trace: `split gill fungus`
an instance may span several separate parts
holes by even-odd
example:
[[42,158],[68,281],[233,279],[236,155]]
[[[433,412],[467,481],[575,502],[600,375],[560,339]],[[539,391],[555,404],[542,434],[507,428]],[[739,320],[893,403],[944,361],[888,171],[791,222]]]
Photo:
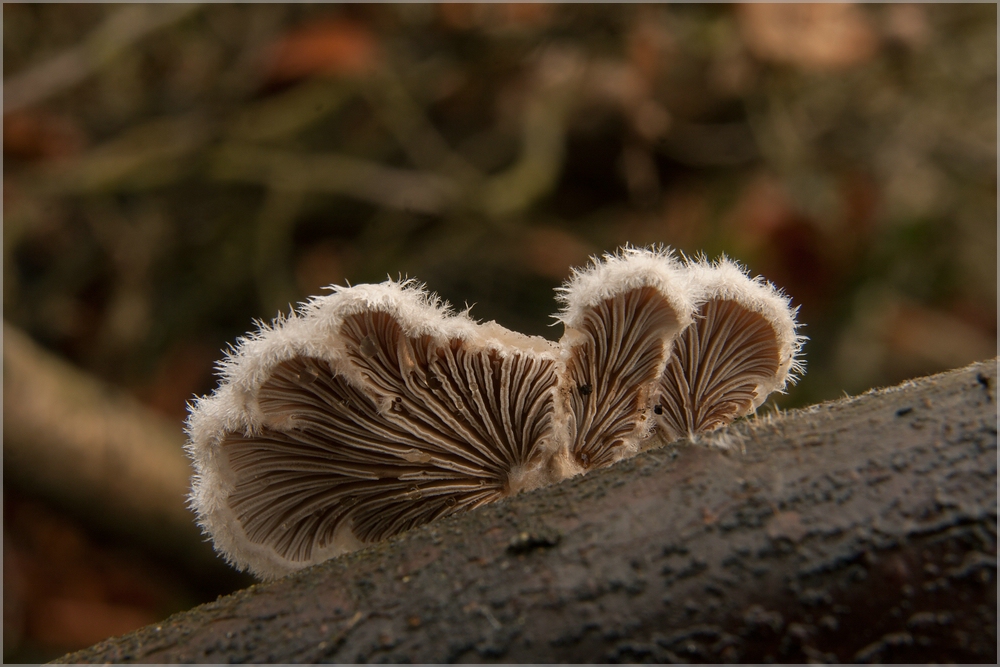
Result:
[[220,388],[193,404],[188,422],[188,451],[196,467],[191,502],[201,525],[228,561],[265,579],[274,578],[452,514],[612,464],[656,444],[700,435],[748,414],[802,372],[800,337],[789,299],[761,278],[752,279],[731,260],[677,259],[670,250],[626,247],[576,271],[558,293],[565,333],[558,342],[512,332],[493,322],[477,323],[466,312],[456,313],[414,280],[337,288],[240,340],[220,366]]

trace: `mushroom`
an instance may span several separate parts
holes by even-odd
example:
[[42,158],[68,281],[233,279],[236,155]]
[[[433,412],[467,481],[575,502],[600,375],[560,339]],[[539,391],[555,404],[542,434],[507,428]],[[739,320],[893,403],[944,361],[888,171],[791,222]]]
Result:
[[200,522],[229,561],[269,579],[380,540],[431,520],[553,481],[548,459],[563,446],[553,424],[558,348],[542,338],[522,336],[493,324],[476,324],[464,313],[455,315],[415,284],[391,282],[337,289],[330,295],[313,299],[302,310],[241,341],[222,365],[223,381],[214,395],[196,401],[189,420],[190,452],[197,470],[191,499]]
[[564,469],[568,475],[607,465],[635,454],[653,425],[650,413],[658,380],[661,376],[675,336],[691,323],[693,308],[679,264],[668,250],[649,250],[626,247],[617,254],[594,260],[588,269],[574,272],[568,284],[560,289],[558,297],[564,307],[558,317],[567,328],[560,342],[565,369],[560,379],[560,409],[567,432],[569,463]]
[[220,388],[190,406],[188,450],[196,469],[190,501],[201,525],[230,563],[270,579],[443,517],[613,463],[663,439],[672,440],[714,429],[756,408],[771,391],[780,390],[802,367],[796,356],[802,345],[787,298],[761,279],[751,280],[734,262],[677,261],[669,250],[625,248],[576,271],[558,294],[565,332],[558,344],[510,331],[493,322],[482,324],[450,308],[413,281],[339,287],[238,341],[221,365]]
[[679,335],[658,386],[659,394],[654,408],[659,438],[670,441],[714,430],[754,411],[773,391],[781,391],[805,369],[798,355],[806,338],[796,334],[796,309],[791,308],[787,297],[762,278],[750,279],[739,265],[724,257],[712,265],[703,259],[686,261],[685,272],[698,307],[694,322]]

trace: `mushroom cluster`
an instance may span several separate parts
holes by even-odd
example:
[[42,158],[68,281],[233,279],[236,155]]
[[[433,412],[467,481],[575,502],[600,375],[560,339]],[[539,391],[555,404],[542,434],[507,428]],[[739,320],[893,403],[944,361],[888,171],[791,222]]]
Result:
[[217,549],[232,563],[268,580],[445,516],[611,464],[655,443],[699,436],[754,411],[772,391],[779,391],[802,370],[798,356],[802,343],[788,298],[761,278],[752,279],[734,262],[678,259],[668,250],[625,248],[575,272],[558,294],[565,333],[558,342],[524,335],[456,313],[414,281],[339,287],[238,341],[220,367],[220,388],[190,406],[188,450],[196,469],[190,502]]

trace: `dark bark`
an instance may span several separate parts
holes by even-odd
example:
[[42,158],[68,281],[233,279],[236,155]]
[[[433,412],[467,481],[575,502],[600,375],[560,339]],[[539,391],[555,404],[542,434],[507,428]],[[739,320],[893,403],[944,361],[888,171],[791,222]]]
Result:
[[746,421],[723,432],[732,449],[675,443],[607,469],[419,529],[367,550],[333,560],[269,585],[258,585],[122,637],[64,657],[67,662],[142,661],[281,662],[456,661],[831,661],[988,662],[996,661],[996,360],[899,386],[774,417]]

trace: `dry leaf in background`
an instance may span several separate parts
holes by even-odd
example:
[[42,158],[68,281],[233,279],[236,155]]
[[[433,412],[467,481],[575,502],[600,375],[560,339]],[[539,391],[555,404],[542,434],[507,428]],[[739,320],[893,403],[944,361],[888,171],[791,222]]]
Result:
[[290,30],[271,46],[267,67],[267,78],[274,83],[289,83],[313,76],[356,76],[373,71],[378,55],[378,38],[363,24],[345,19],[330,18],[311,22]]
[[852,3],[819,4],[815,3],[748,3],[739,5],[738,15],[744,38],[751,53],[762,60],[795,66],[808,70],[824,71],[841,69],[867,61],[873,57],[878,47],[878,38],[865,13]]

